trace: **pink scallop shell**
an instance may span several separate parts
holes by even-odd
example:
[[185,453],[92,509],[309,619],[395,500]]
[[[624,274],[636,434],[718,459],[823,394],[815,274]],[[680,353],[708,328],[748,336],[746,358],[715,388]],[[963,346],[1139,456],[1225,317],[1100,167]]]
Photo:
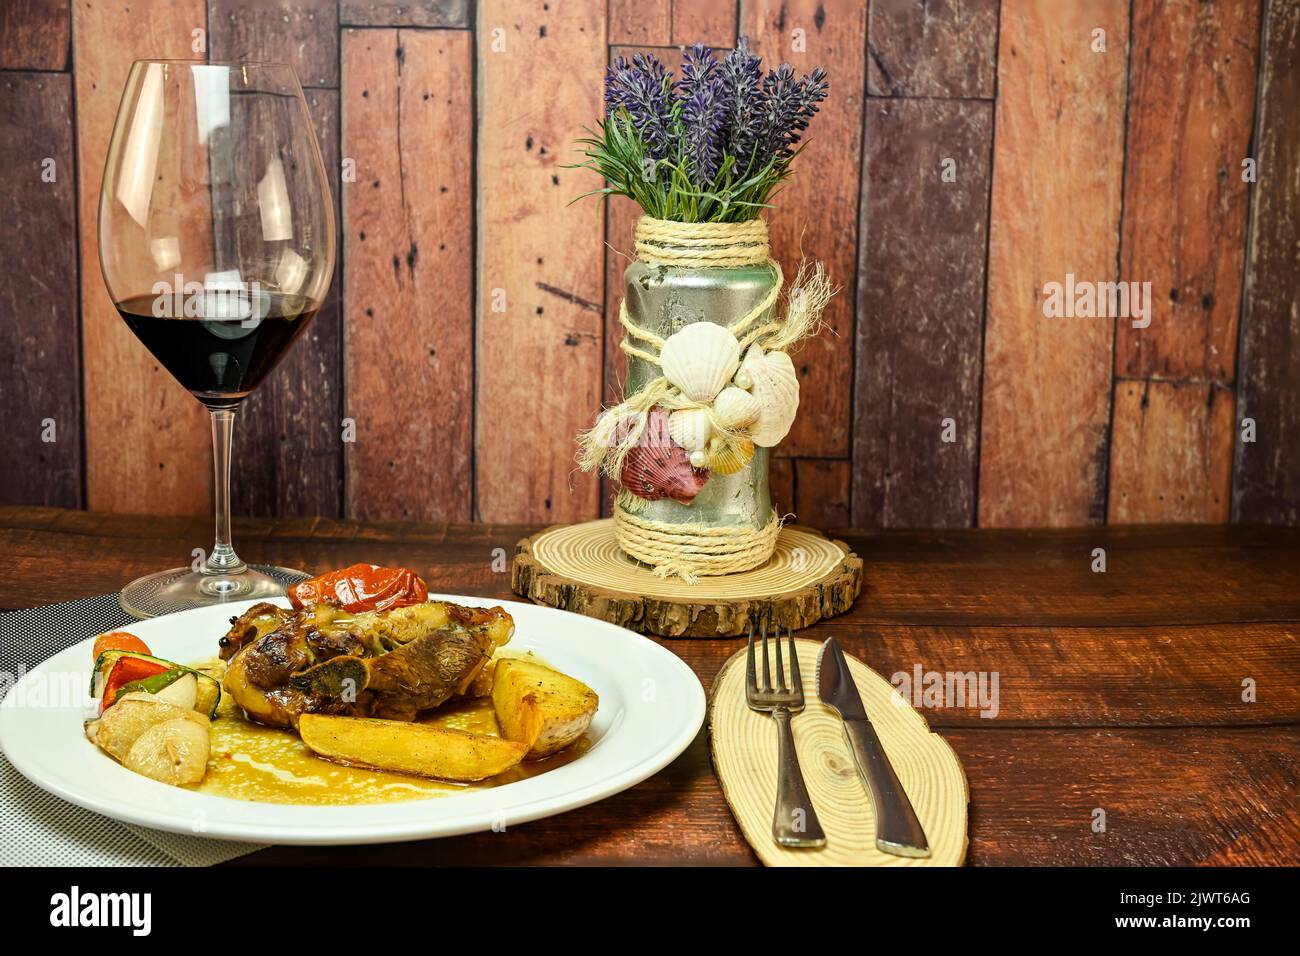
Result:
[[664,409],[657,407],[648,412],[646,427],[637,444],[629,450],[620,474],[620,481],[631,494],[646,500],[669,498],[688,505],[708,481],[709,471],[691,466],[688,452],[671,440],[668,429],[669,413]]

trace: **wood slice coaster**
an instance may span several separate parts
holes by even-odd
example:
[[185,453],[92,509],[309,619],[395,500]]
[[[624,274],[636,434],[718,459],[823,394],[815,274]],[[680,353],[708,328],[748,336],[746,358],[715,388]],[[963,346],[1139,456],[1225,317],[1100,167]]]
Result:
[[761,567],[736,574],[699,578],[695,584],[655,575],[652,569],[626,556],[618,546],[612,518],[571,525],[554,526],[518,542],[512,573],[513,591],[542,604],[602,619],[640,632],[673,637],[728,637],[746,634],[749,622],[770,618],[779,625],[800,629],[849,609],[861,588],[862,560],[845,545],[811,529],[791,525],[781,528],[773,557]]
[[791,722],[800,764],[814,808],[828,839],[825,847],[814,849],[779,848],[770,836],[776,791],[778,753],[777,726],[770,716],[749,710],[745,700],[745,650],[739,651],[726,662],[714,682],[708,706],[712,760],[725,797],[748,842],[764,864],[774,866],[956,866],[964,861],[967,845],[968,786],[960,763],[946,740],[930,731],[924,717],[903,700],[886,679],[850,655],[848,663],[873,726],[927,834],[932,856],[913,860],[880,852],[875,845],[875,816],[870,797],[859,777],[839,716],[815,697],[815,675],[820,642],[796,640],[807,707]]

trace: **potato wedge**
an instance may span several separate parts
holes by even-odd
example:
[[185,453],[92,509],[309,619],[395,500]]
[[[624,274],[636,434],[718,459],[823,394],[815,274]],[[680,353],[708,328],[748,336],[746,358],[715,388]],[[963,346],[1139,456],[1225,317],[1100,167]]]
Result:
[[305,714],[299,718],[298,731],[303,742],[319,756],[348,764],[460,782],[478,781],[501,773],[517,765],[528,751],[528,746],[519,742],[415,723],[382,719]]
[[497,659],[492,659],[485,663],[469,682],[465,689],[458,697],[468,699],[482,698],[491,696],[495,669]]
[[202,724],[183,718],[173,718],[151,726],[134,741],[123,762],[126,768],[149,778],[175,786],[184,786],[199,783],[205,775],[210,749],[210,732],[206,719]]
[[529,744],[529,758],[547,756],[575,742],[588,730],[598,706],[598,697],[592,689],[577,680],[534,661],[521,658],[504,658],[495,666],[492,698],[502,736]]
[[125,695],[105,711],[101,717],[87,725],[87,735],[90,740],[118,761],[124,761],[135,740],[154,726],[173,719],[186,720],[206,728],[209,722],[207,716],[162,700],[151,694],[137,692]]

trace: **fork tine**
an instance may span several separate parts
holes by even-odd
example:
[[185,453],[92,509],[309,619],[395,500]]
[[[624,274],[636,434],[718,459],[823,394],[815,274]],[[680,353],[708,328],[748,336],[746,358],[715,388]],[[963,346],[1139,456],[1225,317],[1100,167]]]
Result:
[[767,624],[765,620],[761,627],[762,649],[762,662],[763,682],[762,691],[766,693],[773,691],[770,677],[768,647]]
[[792,674],[792,691],[797,694],[802,702],[803,696],[803,691],[800,670],[792,627],[787,627]]
[[782,693],[787,693],[788,689],[786,685],[785,672],[782,656],[782,651],[780,633],[780,628],[774,626],[773,630],[774,634],[775,656],[776,662],[775,666],[778,684],[778,691]]
[[748,630],[748,639],[746,673],[746,689],[747,697],[752,697],[757,691],[755,661],[755,654],[754,625],[751,620]]

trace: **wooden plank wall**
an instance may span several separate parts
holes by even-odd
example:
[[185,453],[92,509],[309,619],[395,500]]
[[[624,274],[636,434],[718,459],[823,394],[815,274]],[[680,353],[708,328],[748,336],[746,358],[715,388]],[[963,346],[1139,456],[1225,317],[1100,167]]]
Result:
[[[1046,318],[1043,309],[1045,283],[1074,277],[1091,282],[1115,282],[1123,164],[1129,13],[1125,0],[1101,0],[1092,6],[1007,2],[1001,12],[990,237],[978,510],[980,524],[1035,526],[1079,525],[1104,521],[1114,322],[1104,318]],[[1089,40],[1092,29],[1105,30],[1106,50],[1095,53]]]
[[773,254],[792,278],[801,257],[821,260],[841,290],[825,312],[825,331],[794,354],[803,400],[798,419],[777,454],[794,459],[794,511],[802,522],[823,526],[844,525],[848,520],[849,457],[851,440],[853,336],[856,275],[859,184],[865,76],[863,48],[866,25],[865,4],[824,4],[813,0],[741,0],[740,31],[767,63],[790,62],[800,74],[823,65],[831,76],[832,90],[809,133],[810,148],[800,156],[798,171],[779,197],[780,214],[770,217]]
[[[568,203],[594,183],[573,161],[572,141],[600,114],[601,72],[612,57],[649,50],[675,66],[678,44],[729,46],[745,34],[767,61],[828,68],[832,87],[793,182],[770,217],[775,247],[789,275],[802,256],[821,258],[839,287],[823,336],[795,356],[805,396],[801,418],[771,467],[777,506],[811,524],[913,527],[1074,525],[1174,521],[1300,522],[1300,192],[1300,0],[951,0],[833,4],[807,0],[139,0],[13,0],[0,6],[0,159],[0,214],[33,227],[4,232],[0,303],[0,410],[11,437],[0,501],[163,513],[201,513],[211,502],[207,417],[121,326],[100,277],[95,224],[104,154],[129,61],[148,56],[286,60],[297,67],[336,195],[340,258],[334,286],[313,327],[245,408],[237,431],[236,512],[461,521],[568,521],[600,513],[609,489],[575,471],[572,437],[621,386],[617,309],[636,211],[628,201]],[[1150,282],[1150,321],[1044,315],[1049,282]]]
[[[284,359],[282,369],[253,394],[241,409],[237,437],[239,472],[232,489],[232,507],[239,513],[251,515],[335,515],[340,513],[344,448],[340,441],[342,410],[342,340],[339,290],[342,270],[337,268],[330,293],[309,329]],[[273,5],[260,0],[208,0],[209,47],[212,60],[255,60],[287,62],[298,72],[328,173],[338,216],[340,153],[339,65],[339,29],[335,5],[314,0],[287,0]]]
[[1258,60],[1259,8],[1253,3],[1211,5],[1142,0],[1134,5],[1127,135],[1130,144],[1123,205],[1120,275],[1150,281],[1154,305],[1148,328],[1118,320],[1108,520],[1118,523],[1173,521],[1224,522],[1228,518],[1238,317],[1241,305],[1245,227],[1249,195],[1240,164],[1249,151]]
[[344,34],[344,154],[356,162],[357,180],[345,188],[345,247],[347,415],[356,425],[355,441],[348,444],[347,511],[359,517],[467,521],[471,518],[473,418],[472,283],[472,47],[467,31],[348,28]]
[[203,0],[123,5],[90,0],[73,0],[72,41],[78,172],[82,371],[84,395],[85,499],[89,509],[175,514],[201,513],[211,507],[211,440],[207,413],[142,347],[114,310],[98,266],[97,224],[100,189],[107,148],[131,61],[145,57],[192,58],[203,56],[193,48],[205,45],[207,14]]
[[[0,73],[0,92],[7,105],[0,115],[0,147],[4,151],[7,184],[0,192],[0,254],[0,304],[7,316],[0,323],[0,381],[10,399],[3,403],[8,445],[5,486],[30,489],[31,500],[41,504],[76,507],[82,503],[81,408],[76,294],[68,291],[75,278],[77,219],[72,127],[72,78],[65,73],[16,71]],[[54,62],[40,47],[32,47],[32,63]],[[5,49],[5,62],[21,62],[22,50]],[[32,230],[19,224],[32,221]]]
[[1300,101],[1300,3],[1268,0],[1265,10],[1253,156],[1259,177],[1253,187],[1238,379],[1232,518],[1240,523],[1300,523],[1300,218]]
[[590,186],[590,175],[564,166],[573,159],[573,139],[600,114],[608,36],[605,4],[533,3],[516,0],[482,0],[478,5],[477,264],[476,515],[484,521],[571,521],[596,514],[599,507],[599,480],[576,472],[573,436],[590,422],[600,403],[603,338],[604,264],[603,229],[600,212],[568,202]]
[[852,513],[856,522],[877,526],[967,526],[975,512],[980,403],[981,341],[988,224],[998,8],[996,2],[974,2],[930,10],[913,5],[885,4],[873,10],[868,39],[868,97],[865,123],[858,267]]
[[70,7],[62,0],[11,0],[0,6],[0,69],[16,71],[67,71],[70,52],[71,26]]

